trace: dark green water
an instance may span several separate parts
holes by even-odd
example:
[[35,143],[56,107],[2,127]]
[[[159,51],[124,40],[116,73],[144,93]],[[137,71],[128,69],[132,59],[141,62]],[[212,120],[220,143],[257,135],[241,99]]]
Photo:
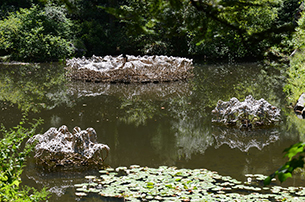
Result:
[[[63,67],[58,64],[41,64],[24,66],[12,65],[0,65],[0,121],[8,128],[18,124],[22,116],[22,111],[29,111],[29,118],[44,118],[44,124],[39,128],[42,133],[46,131],[51,127],[59,127],[65,123],[71,131],[76,125],[84,129],[92,126],[98,134],[98,142],[109,145],[111,152],[105,163],[112,167],[125,166],[136,164],[143,166],[156,167],[161,165],[174,166],[181,168],[205,168],[216,171],[223,175],[228,175],[239,180],[246,180],[245,174],[252,173],[258,173],[268,175],[285,162],[282,153],[284,149],[300,140],[300,135],[290,117],[295,116],[286,106],[285,95],[282,90],[285,78],[281,71],[271,67],[252,63],[233,65],[206,65],[196,64],[195,77],[187,82],[162,83],[158,84],[109,84],[77,82],[65,80]],[[279,127],[245,132],[228,128],[216,126],[211,123],[211,112],[219,99],[226,101],[233,97],[243,100],[250,94],[256,99],[263,98],[272,104],[282,109],[283,121]],[[23,175],[23,183],[38,188],[45,186],[54,193],[50,201],[71,201],[75,200],[73,185],[83,181],[85,176],[89,174],[97,174],[97,170],[88,169],[81,172],[47,172],[36,167],[34,161],[30,159]],[[295,177],[285,185],[304,186],[303,178]],[[102,201],[96,197],[95,201]],[[92,201],[92,198],[83,200]]]

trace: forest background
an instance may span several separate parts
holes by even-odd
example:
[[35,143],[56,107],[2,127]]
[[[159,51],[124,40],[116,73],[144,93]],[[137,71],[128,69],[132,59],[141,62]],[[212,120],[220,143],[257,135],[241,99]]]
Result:
[[228,0],[224,1],[218,0],[207,1],[203,0],[148,0],[144,1],[134,0],[5,0],[1,2],[0,13],[0,55],[2,59],[22,61],[39,62],[55,61],[75,56],[110,55],[128,54],[139,55],[163,55],[184,56],[210,60],[215,59],[260,59],[267,57],[273,59],[288,57],[293,51],[301,46],[293,37],[298,26],[298,21],[301,17],[302,6],[300,1],[296,0]]

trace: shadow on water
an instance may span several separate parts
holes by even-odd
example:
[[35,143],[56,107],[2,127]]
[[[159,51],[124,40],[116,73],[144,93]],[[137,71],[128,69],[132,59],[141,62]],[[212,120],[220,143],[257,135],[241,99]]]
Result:
[[[285,96],[282,91],[285,78],[281,75],[281,71],[270,67],[252,63],[233,65],[196,65],[195,72],[195,77],[187,82],[177,82],[153,84],[112,84],[92,83],[69,81],[65,79],[63,66],[59,64],[42,64],[22,66],[0,66],[0,120],[8,128],[18,124],[22,115],[22,111],[28,111],[29,119],[40,117],[44,119],[44,124],[39,129],[43,133],[51,127],[59,127],[64,124],[71,130],[75,125],[85,129],[92,126],[98,134],[98,142],[106,144],[111,148],[109,156],[105,162],[111,167],[126,166],[137,164],[142,166],[157,167],[162,165],[173,166],[180,168],[205,168],[216,171],[223,175],[228,175],[239,180],[246,180],[245,173],[259,173],[267,175],[274,171],[286,160],[282,158],[282,151],[287,147],[300,140],[299,133],[290,121],[290,113],[285,107]],[[283,123],[278,127],[247,132],[211,124],[211,112],[219,99],[226,101],[233,97],[243,100],[250,94],[256,99],[263,98],[273,105],[282,109]],[[97,170],[91,169],[80,172],[47,172],[37,167],[31,158],[23,174],[23,183],[35,187],[47,186],[54,195],[49,201],[70,201],[75,199],[73,185],[82,181],[86,175],[97,174]],[[296,186],[305,184],[299,178],[295,177],[286,184],[292,184]],[[102,199],[89,199],[98,201]]]

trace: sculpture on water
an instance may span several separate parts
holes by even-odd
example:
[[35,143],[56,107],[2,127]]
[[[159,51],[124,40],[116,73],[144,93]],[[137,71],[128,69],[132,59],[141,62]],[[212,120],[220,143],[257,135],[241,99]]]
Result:
[[250,95],[248,95],[245,100],[246,101],[241,102],[235,97],[231,98],[230,101],[226,102],[219,100],[216,107],[211,111],[214,116],[212,122],[216,123],[220,123],[224,124],[228,126],[236,126],[242,129],[247,128],[267,126],[275,125],[281,121],[280,114],[280,109],[272,105],[265,100],[264,99],[256,100]]
[[45,166],[49,168],[54,168],[60,166],[71,166],[75,167],[85,165],[103,165],[104,160],[107,158],[110,148],[106,145],[97,143],[97,136],[96,131],[92,128],[88,128],[82,131],[80,127],[74,127],[73,132],[69,132],[67,126],[63,125],[58,130],[53,127],[43,134],[38,134],[34,136],[27,141],[28,144],[36,143],[35,148],[35,155],[36,163],[40,165]]
[[91,58],[87,59],[85,57],[79,58],[75,58],[66,60],[67,76],[72,79],[93,82],[131,83],[165,82],[181,80],[185,80],[193,76],[192,71],[194,67],[191,59],[169,56],[139,56],[127,55],[125,56],[121,55],[117,57],[109,56],[102,57],[93,55]]

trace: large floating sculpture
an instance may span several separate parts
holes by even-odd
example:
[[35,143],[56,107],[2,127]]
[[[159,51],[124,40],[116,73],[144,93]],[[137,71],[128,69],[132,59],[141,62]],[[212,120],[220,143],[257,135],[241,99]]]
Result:
[[191,59],[177,57],[159,56],[142,56],[144,57],[128,55],[125,56],[121,55],[117,57],[108,56],[102,57],[93,55],[91,58],[87,59],[85,57],[69,59],[66,62],[67,76],[73,79],[92,82],[137,83],[162,82],[184,80],[192,76],[193,64]]
[[248,95],[245,100],[246,101],[241,102],[235,97],[231,98],[230,101],[225,102],[220,100],[218,101],[217,105],[214,110],[211,111],[214,116],[211,122],[222,123],[229,126],[236,126],[242,128],[250,128],[255,127],[268,126],[273,125],[280,122],[281,118],[280,117],[280,109],[272,105],[265,100],[264,99],[256,100],[250,95]]
[[58,166],[73,166],[75,167],[85,165],[103,165],[104,160],[107,158],[110,148],[106,145],[97,143],[97,134],[93,128],[88,128],[82,131],[80,127],[74,127],[73,131],[71,134],[66,126],[64,125],[57,129],[53,127],[43,134],[38,134],[29,139],[27,143],[31,144],[36,143],[35,150],[35,155],[36,163],[40,165],[46,166],[49,168],[54,168]]

